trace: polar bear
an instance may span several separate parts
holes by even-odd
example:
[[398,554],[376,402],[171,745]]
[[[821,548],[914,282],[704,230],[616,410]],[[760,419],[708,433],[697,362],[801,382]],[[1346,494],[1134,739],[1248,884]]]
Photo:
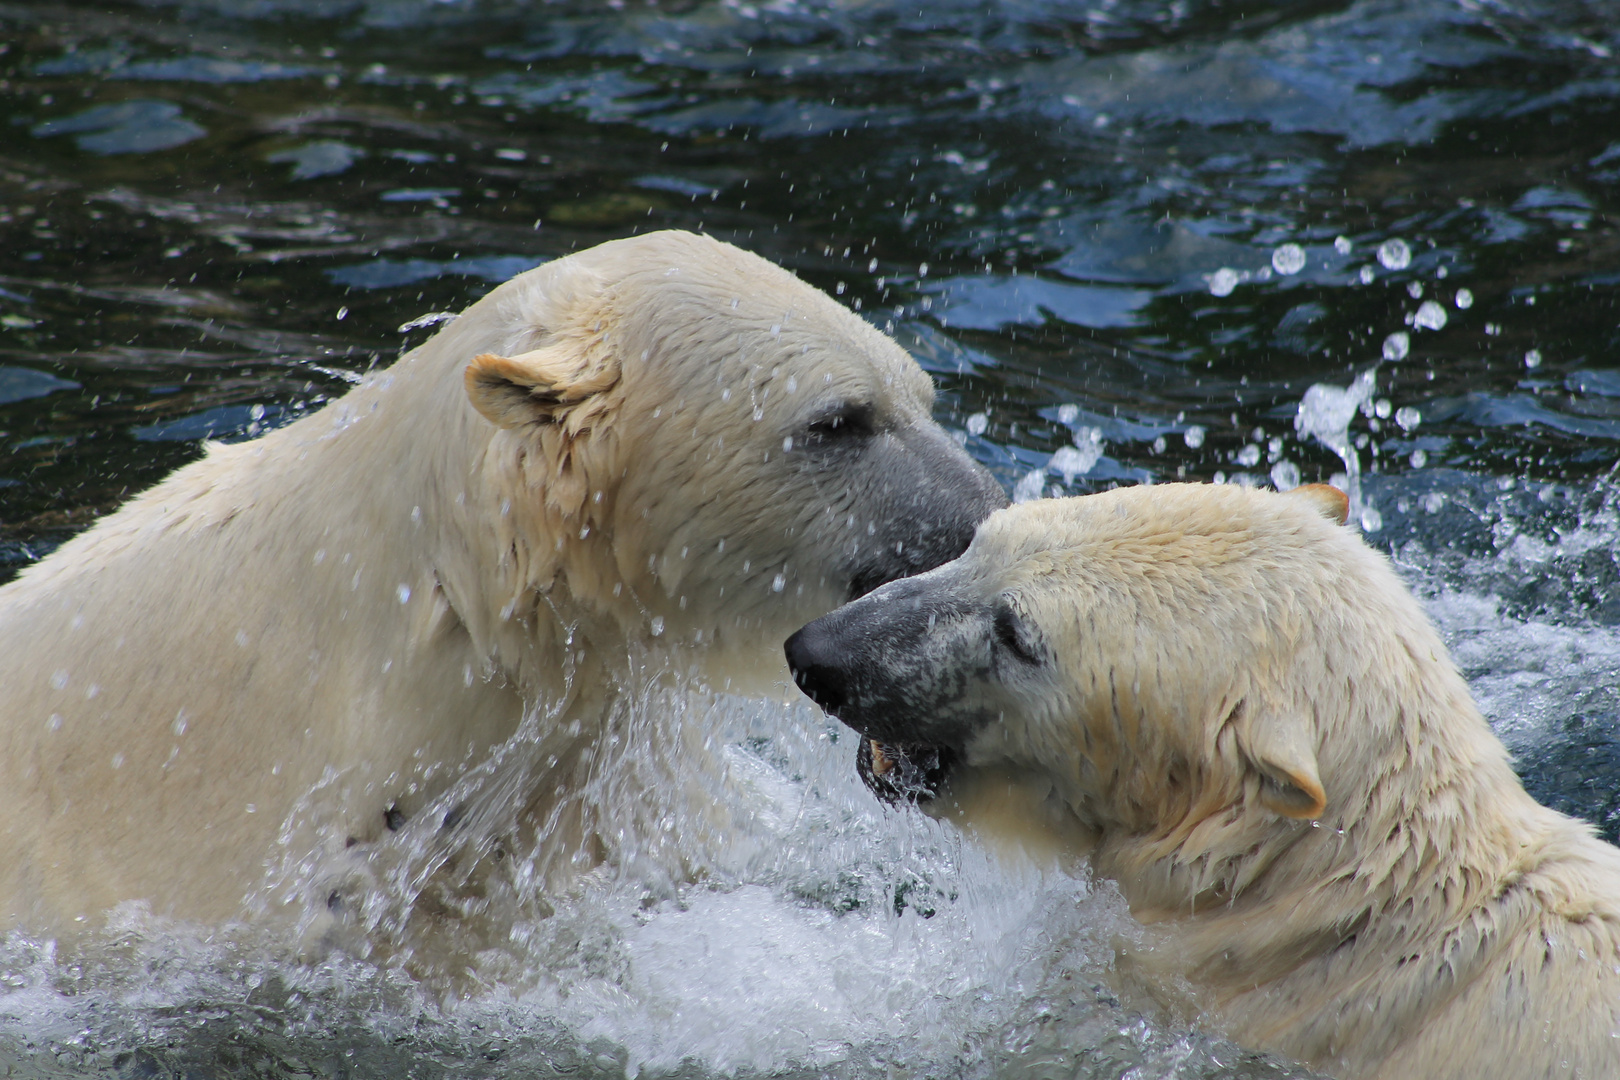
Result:
[[862,770],[875,790],[991,832],[1016,827],[1090,853],[1095,872],[1113,878],[1154,944],[1143,961],[1163,986],[1192,986],[1193,1006],[1241,1043],[1286,1055],[1339,1077],[1390,1080],[1620,1076],[1620,854],[1584,824],[1538,805],[1526,794],[1430,622],[1386,561],[1343,525],[1344,498],[1330,487],[1280,494],[1231,486],[1162,485],[1022,505],[990,516],[963,557],[925,575],[887,585],[802,629],[786,646],[799,686],[864,736]]
[[[598,835],[572,796],[603,772],[600,749],[647,733],[604,730],[627,693],[680,668],[720,691],[788,685],[777,643],[797,625],[887,581],[959,555],[980,519],[1007,502],[1000,486],[931,420],[932,382],[896,343],[785,270],[730,245],[688,233],[666,232],[612,242],[532,270],[493,290],[430,340],[319,412],[248,443],[216,447],[0,588],[0,926],[54,935],[130,901],[154,915],[207,925],[340,901],[321,884],[321,866],[362,861],[408,834],[451,834],[499,799],[519,806],[541,858],[565,867],[600,861],[615,839]],[[525,722],[525,771],[494,771],[479,803],[455,784],[509,744]],[[634,754],[684,753],[642,741]]]

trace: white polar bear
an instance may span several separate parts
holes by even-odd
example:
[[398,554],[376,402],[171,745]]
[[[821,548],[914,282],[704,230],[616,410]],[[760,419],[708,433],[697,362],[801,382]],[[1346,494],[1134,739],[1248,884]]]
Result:
[[1596,839],[1589,826],[1538,805],[1525,792],[1435,631],[1387,562],[1343,526],[1344,496],[1328,487],[1281,495],[1229,486],[1164,485],[1028,504],[992,515],[962,558],[922,576],[889,585],[809,625],[786,646],[797,680],[812,697],[867,736],[862,768],[880,795],[920,798],[930,811],[979,827],[1032,833],[1090,853],[1096,872],[1112,877],[1156,944],[1138,960],[1161,990],[1191,984],[1199,1010],[1240,1042],[1286,1055],[1343,1078],[1461,1080],[1620,1076],[1620,851]]
[[[606,729],[630,690],[657,683],[664,669],[692,669],[717,689],[786,685],[778,642],[798,624],[886,581],[954,558],[985,514],[1006,503],[1001,489],[930,419],[931,381],[897,345],[823,294],[762,259],[708,238],[670,231],[606,244],[526,273],[494,290],[429,341],[320,412],[249,443],[217,447],[0,588],[0,927],[53,935],[130,900],[154,913],[211,925],[256,912],[325,907],[322,861],[367,859],[404,833],[444,834],[466,825],[469,807],[444,801],[531,717],[524,770],[495,775],[478,808],[528,832],[542,865],[528,867],[531,888],[611,850],[573,796],[602,772],[601,746],[646,734]],[[652,758],[681,748],[640,744],[620,751]],[[478,853],[502,856],[497,839],[481,834]],[[681,736],[702,750],[705,732]]]

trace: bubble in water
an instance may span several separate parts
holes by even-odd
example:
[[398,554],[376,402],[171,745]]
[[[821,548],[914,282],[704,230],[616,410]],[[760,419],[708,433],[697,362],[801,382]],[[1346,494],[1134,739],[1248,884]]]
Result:
[[1361,266],[1359,273],[1359,280],[1364,285],[1371,285],[1375,279],[1376,273],[1370,264]]
[[1260,447],[1251,443],[1244,446],[1238,451],[1234,459],[1236,463],[1247,468],[1255,466],[1259,462],[1261,455]]
[[1421,422],[1421,414],[1418,409],[1411,407],[1402,407],[1395,412],[1394,419],[1403,431],[1411,431],[1417,428]]
[[1205,428],[1199,425],[1192,425],[1187,428],[1183,435],[1186,445],[1191,449],[1198,449],[1203,445],[1205,438]]
[[1526,367],[1532,369],[1539,367],[1542,362],[1542,355],[1539,349],[1531,349],[1524,354],[1524,362]]
[[1382,520],[1380,512],[1374,507],[1368,506],[1363,509],[1361,516],[1361,525],[1364,532],[1373,533],[1380,531],[1382,527]]
[[1391,333],[1385,340],[1382,349],[1382,355],[1385,360],[1392,361],[1404,360],[1409,353],[1410,343],[1409,335],[1403,331]]
[[1022,503],[1039,499],[1043,496],[1045,484],[1045,469],[1035,469],[1025,474],[1015,485],[1012,497],[1014,503]]
[[1415,469],[1423,468],[1427,463],[1427,454],[1422,448],[1414,450],[1410,456],[1410,464]]
[[1057,415],[1059,422],[1067,426],[1072,425],[1077,421],[1079,414],[1078,406],[1073,404],[1066,404],[1058,406]]
[[1471,308],[1474,299],[1470,290],[1466,288],[1460,288],[1455,295],[1455,304],[1458,309],[1463,310]]
[[1230,268],[1222,267],[1209,277],[1209,289],[1211,294],[1217,297],[1224,297],[1230,295],[1239,283],[1240,279],[1238,272]]
[[1378,248],[1377,257],[1380,264],[1385,268],[1392,271],[1398,271],[1409,266],[1411,259],[1410,249],[1404,240],[1395,238],[1383,242]]
[[1433,300],[1426,300],[1419,307],[1414,317],[1414,325],[1422,329],[1440,331],[1447,323],[1448,317],[1444,308],[1438,303]]
[[1353,243],[1347,237],[1340,235],[1333,241],[1335,250],[1341,255],[1349,255],[1353,249]]
[[1295,243],[1286,243],[1275,249],[1271,258],[1272,265],[1278,274],[1287,276],[1299,273],[1306,266],[1306,254],[1303,248]]
[[983,413],[977,413],[970,416],[966,422],[966,430],[970,436],[982,436],[987,429],[988,425],[988,416]]
[[1278,491],[1287,491],[1299,486],[1301,479],[1300,469],[1297,464],[1284,460],[1276,463],[1269,472],[1273,484]]

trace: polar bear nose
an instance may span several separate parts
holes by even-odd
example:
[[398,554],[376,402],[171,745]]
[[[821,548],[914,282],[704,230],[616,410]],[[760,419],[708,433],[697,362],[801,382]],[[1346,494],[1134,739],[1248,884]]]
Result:
[[804,693],[826,712],[836,716],[849,700],[849,678],[835,637],[823,624],[826,620],[816,620],[792,635],[784,645],[786,657],[796,683]]

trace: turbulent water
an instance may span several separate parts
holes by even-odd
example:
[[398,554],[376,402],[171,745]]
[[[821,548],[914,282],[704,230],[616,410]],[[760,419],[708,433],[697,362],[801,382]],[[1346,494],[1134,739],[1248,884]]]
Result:
[[[0,2],[0,576],[8,576],[217,438],[242,439],[300,416],[433,331],[432,313],[455,310],[513,273],[600,241],[658,227],[702,229],[779,260],[897,336],[939,380],[939,417],[1020,499],[1176,478],[1283,485],[1334,477],[1357,490],[1357,520],[1424,597],[1534,794],[1620,838],[1620,508],[1612,475],[1620,448],[1620,9],[1597,0],[1102,0],[510,3],[416,0],[229,0],[76,5]],[[950,829],[878,807],[859,784],[839,729],[801,705],[713,700],[687,706],[726,736],[715,784],[736,825],[700,884],[675,885],[616,863],[488,955],[455,991],[355,958],[286,964],[262,941],[201,939],[126,912],[106,948],[80,957],[19,937],[0,946],[0,1065],[19,1076],[781,1076],[827,1078],[1302,1077],[1116,994],[1115,951],[1146,948],[1109,883],[1026,865],[1000,865]]]

